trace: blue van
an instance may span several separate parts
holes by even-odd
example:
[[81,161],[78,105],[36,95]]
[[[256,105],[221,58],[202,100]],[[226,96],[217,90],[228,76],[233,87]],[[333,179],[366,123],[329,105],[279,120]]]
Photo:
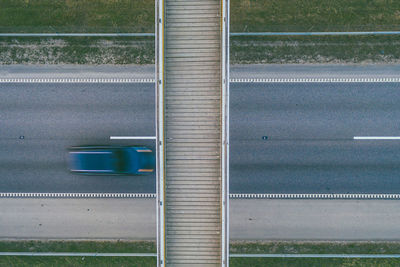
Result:
[[132,146],[128,147],[118,146],[83,146],[81,147],[71,147],[69,150],[69,154],[70,168],[71,172],[81,174],[106,175],[137,175],[148,174],[154,172],[155,166],[155,155],[151,149],[144,147],[138,147]]

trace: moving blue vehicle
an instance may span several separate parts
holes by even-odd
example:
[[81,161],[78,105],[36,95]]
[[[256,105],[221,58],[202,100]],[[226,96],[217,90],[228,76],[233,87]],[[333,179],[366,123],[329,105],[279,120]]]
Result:
[[80,147],[71,147],[69,150],[69,159],[71,172],[80,174],[103,175],[140,175],[152,173],[155,168],[155,156],[152,150],[146,147],[139,147],[131,146],[127,147],[121,146],[82,146]]

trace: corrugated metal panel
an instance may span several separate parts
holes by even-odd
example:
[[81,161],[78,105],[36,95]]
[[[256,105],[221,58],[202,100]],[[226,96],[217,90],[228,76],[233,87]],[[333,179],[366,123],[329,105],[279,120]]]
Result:
[[193,0],[166,1],[165,50],[165,120],[166,178],[165,182],[166,194],[166,265],[171,266],[219,266],[221,262],[221,104],[221,48],[220,1],[208,0],[199,1]]

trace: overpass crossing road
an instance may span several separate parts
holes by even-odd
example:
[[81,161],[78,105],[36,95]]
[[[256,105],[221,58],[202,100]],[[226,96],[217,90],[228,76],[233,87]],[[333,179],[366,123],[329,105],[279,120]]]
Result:
[[218,1],[214,0],[158,0],[157,29],[157,142],[157,193],[158,199],[157,228],[158,266],[228,266],[228,184],[228,147],[229,129],[227,124],[229,120],[228,111],[229,62],[228,53],[228,16],[229,0]]

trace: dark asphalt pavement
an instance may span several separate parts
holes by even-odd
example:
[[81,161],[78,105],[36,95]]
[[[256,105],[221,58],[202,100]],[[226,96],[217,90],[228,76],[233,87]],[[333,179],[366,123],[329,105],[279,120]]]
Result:
[[[354,136],[400,136],[400,85],[395,83],[343,83],[239,84],[231,84],[230,128],[231,138],[230,161],[230,192],[235,193],[400,193],[400,140],[386,141],[352,140]],[[263,140],[261,136],[267,136],[268,140]]]
[[154,116],[154,85],[150,84],[2,84],[0,92],[0,148],[0,192],[155,192],[155,175],[143,176],[86,176],[69,174],[67,158],[67,148],[71,146],[86,145],[109,145],[113,144],[124,145],[139,145],[143,144],[153,148],[155,142],[151,140],[138,141],[134,140],[109,140],[109,136],[153,136],[155,132]]
[[[400,189],[400,141],[353,141],[353,136],[400,136],[400,83],[301,83],[251,84],[233,83],[231,87],[230,115],[231,119],[230,193],[398,193]],[[155,175],[115,177],[73,175],[68,172],[66,149],[70,146],[90,144],[144,144],[154,148],[153,141],[109,141],[109,135],[153,136],[155,132],[154,117],[154,85],[150,84],[2,84],[0,92],[0,192],[155,192]],[[268,136],[264,141],[261,136]]]

